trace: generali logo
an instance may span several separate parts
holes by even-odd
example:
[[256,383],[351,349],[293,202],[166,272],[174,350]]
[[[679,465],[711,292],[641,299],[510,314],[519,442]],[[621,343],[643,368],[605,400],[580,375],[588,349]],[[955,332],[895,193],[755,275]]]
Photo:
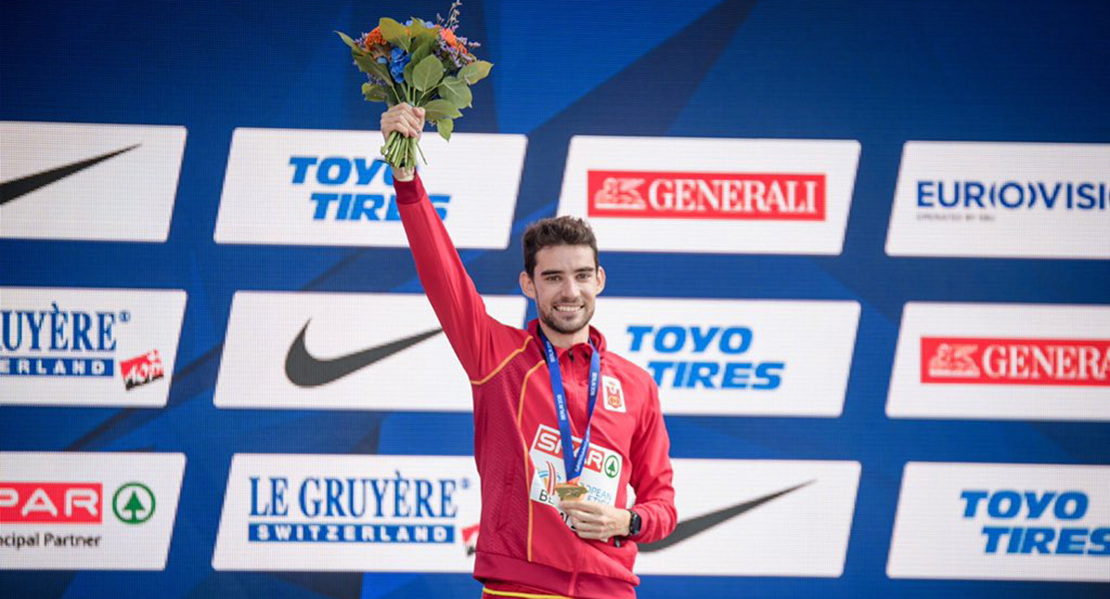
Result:
[[1110,305],[1061,305],[909,302],[904,307],[887,402],[887,415],[893,418],[934,418],[1076,420],[1110,421]]
[[824,174],[663,172],[590,170],[588,174],[588,215],[592,217],[730,219],[735,220],[787,220],[824,221],[826,212],[826,178]]
[[921,383],[1093,386],[1110,386],[1110,340],[1018,339],[936,337],[922,337],[921,342]]
[[860,154],[860,142],[853,140],[755,139],[599,136],[574,136],[570,141],[557,214],[590,218],[592,228],[609,250],[643,252],[838,255],[842,249]]

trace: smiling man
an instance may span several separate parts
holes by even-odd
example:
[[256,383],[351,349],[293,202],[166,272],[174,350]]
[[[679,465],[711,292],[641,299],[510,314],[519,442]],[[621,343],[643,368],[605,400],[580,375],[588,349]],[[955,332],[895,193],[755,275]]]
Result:
[[[475,458],[482,483],[482,508],[474,575],[484,586],[484,597],[615,599],[634,598],[639,579],[632,573],[638,543],[659,541],[674,529],[676,518],[668,440],[654,380],[642,369],[608,350],[604,336],[588,324],[606,281],[593,232],[584,220],[567,216],[542,220],[529,226],[523,235],[524,269],[519,278],[523,293],[535,301],[538,317],[524,329],[504,325],[489,316],[417,174],[393,170],[398,205],[420,278],[444,331],[472,384],[475,430]],[[423,111],[403,104],[390,108],[381,118],[383,137],[395,132],[410,137],[418,136],[424,125]]]

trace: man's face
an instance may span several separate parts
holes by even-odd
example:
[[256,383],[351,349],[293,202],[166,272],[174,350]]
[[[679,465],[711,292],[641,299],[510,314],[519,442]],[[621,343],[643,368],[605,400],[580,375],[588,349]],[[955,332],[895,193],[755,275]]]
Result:
[[531,277],[526,272],[522,272],[520,278],[521,287],[525,294],[536,301],[538,317],[547,327],[561,334],[572,335],[584,329],[594,314],[595,298],[603,290],[605,278],[604,270],[595,266],[593,250],[585,245],[560,245],[546,247],[537,252],[535,268]]

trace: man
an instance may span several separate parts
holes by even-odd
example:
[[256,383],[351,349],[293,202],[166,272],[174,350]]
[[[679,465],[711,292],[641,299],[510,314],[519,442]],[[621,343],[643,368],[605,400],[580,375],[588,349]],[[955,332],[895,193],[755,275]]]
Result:
[[[596,239],[586,222],[572,217],[545,219],[529,227],[523,237],[525,267],[519,278],[522,291],[535,302],[539,317],[523,331],[490,318],[417,174],[393,170],[399,209],[420,278],[448,339],[471,381],[474,401],[475,457],[482,484],[482,507],[474,576],[484,584],[484,597],[615,599],[633,598],[639,580],[632,572],[638,542],[655,542],[673,531],[676,520],[668,440],[654,380],[642,369],[607,350],[604,336],[589,325],[597,295],[605,288],[605,272],[598,263]],[[403,104],[390,108],[381,118],[383,137],[395,132],[417,138],[424,126],[423,110]],[[633,506],[628,491],[629,484],[636,492]]]

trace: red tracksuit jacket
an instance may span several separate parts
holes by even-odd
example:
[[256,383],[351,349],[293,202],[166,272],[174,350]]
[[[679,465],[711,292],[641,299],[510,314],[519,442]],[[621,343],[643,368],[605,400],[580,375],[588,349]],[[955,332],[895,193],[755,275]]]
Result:
[[[524,330],[502,324],[489,316],[418,176],[411,182],[395,181],[397,202],[421,281],[443,329],[472,383],[475,435],[474,453],[481,480],[482,507],[474,576],[491,589],[499,589],[498,581],[521,584],[551,593],[589,599],[633,599],[639,579],[632,573],[638,542],[654,542],[670,534],[676,523],[669,444],[654,380],[643,369],[607,350],[604,337],[591,326],[590,337],[600,356],[602,383],[592,422],[591,447],[581,481],[590,489],[587,499],[626,508],[629,504],[629,484],[635,491],[634,509],[642,518],[642,530],[634,540],[604,542],[580,539],[563,519],[553,487],[565,477],[558,425],[548,373],[535,320]],[[576,449],[586,423],[590,344],[558,350]]]

